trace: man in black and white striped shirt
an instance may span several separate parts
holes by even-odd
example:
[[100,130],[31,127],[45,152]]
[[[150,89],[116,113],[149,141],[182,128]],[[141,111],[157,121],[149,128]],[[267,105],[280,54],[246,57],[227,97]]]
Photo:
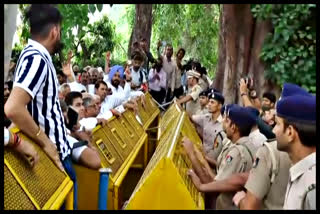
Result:
[[[61,170],[65,169],[74,182],[76,196],[76,186],[74,169],[72,167],[70,155],[71,149],[66,136],[66,129],[63,116],[58,97],[58,80],[56,75],[56,71],[53,65],[51,56],[59,51],[61,46],[60,40],[61,32],[61,23],[62,17],[57,9],[51,5],[32,5],[26,15],[30,22],[31,36],[26,47],[22,51],[18,60],[15,75],[13,89],[9,98],[5,106],[5,113],[21,131],[35,141],[46,153]],[[76,199],[74,205],[76,208]]]

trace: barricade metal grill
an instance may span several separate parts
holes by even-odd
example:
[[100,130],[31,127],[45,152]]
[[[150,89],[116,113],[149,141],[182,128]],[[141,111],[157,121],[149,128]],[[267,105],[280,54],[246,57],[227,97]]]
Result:
[[68,195],[68,204],[71,205],[66,208],[72,209],[73,199],[73,183],[66,173],[63,172],[58,169],[51,160],[38,145],[33,142],[25,136],[16,128],[10,130],[18,134],[22,139],[27,140],[33,145],[39,155],[39,162],[32,169],[29,165],[27,161],[11,148],[5,147],[4,152],[4,210],[29,209],[59,209]]
[[[135,114],[131,111],[126,111],[119,117],[112,117],[104,127],[98,126],[93,130],[92,139],[93,144],[99,153],[102,167],[112,169],[112,173],[110,175],[110,179],[108,191],[108,203],[107,205],[108,209],[119,209],[123,201],[120,189],[127,174],[134,161],[137,157],[138,152],[143,148],[147,141],[147,135],[141,124],[136,119]],[[88,200],[85,193],[91,190],[95,192],[97,191],[97,187],[99,176],[99,174],[83,167],[77,165],[76,167],[77,176],[81,176],[79,184],[79,201],[83,202],[81,205],[79,202],[79,209],[97,209],[97,202],[98,198],[93,196]],[[88,185],[86,177],[91,180]]]
[[[125,209],[204,209],[204,198],[202,193],[198,192],[187,174],[187,170],[191,168],[191,163],[187,156],[181,143],[183,137],[186,136],[194,142],[196,148],[201,148],[201,141],[190,121],[186,113],[177,111],[174,110],[176,104],[173,104],[168,111],[170,111],[166,117],[172,120],[163,126],[166,127],[160,138],[159,144],[154,154],[148,164],[143,174],[131,196]],[[176,118],[171,117],[170,114],[175,114],[179,116]]]

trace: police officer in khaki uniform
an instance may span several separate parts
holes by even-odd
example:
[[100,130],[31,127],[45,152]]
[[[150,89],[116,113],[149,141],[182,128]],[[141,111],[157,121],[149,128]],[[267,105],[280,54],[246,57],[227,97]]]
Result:
[[209,113],[208,110],[207,106],[209,99],[208,101],[208,96],[209,90],[204,90],[206,91],[202,91],[199,95],[199,97],[200,109],[197,110],[195,114],[198,115],[208,114]]
[[[294,89],[289,84],[283,91],[281,98],[277,103],[276,108],[276,124],[273,130],[275,134],[278,143],[277,148],[281,151],[287,152],[292,162],[292,167],[290,168],[289,179],[285,196],[284,209],[316,209],[316,192],[315,188],[316,184],[316,145],[317,141],[316,134],[316,97],[303,91],[305,89]],[[293,94],[285,93],[287,89]]]
[[201,75],[197,72],[193,70],[189,70],[187,73],[188,83],[188,90],[187,95],[177,100],[177,104],[182,105],[180,104],[186,103],[186,110],[189,115],[190,116],[196,113],[199,108],[200,110],[199,95],[202,91],[202,89],[199,85],[198,83],[200,76]]
[[[205,155],[216,160],[221,151],[222,147],[222,143],[218,143],[223,140],[222,131],[222,123],[221,108],[224,103],[224,97],[219,92],[213,92],[208,95],[209,100],[208,107],[209,113],[204,115],[193,115],[191,118],[192,121],[203,130],[203,150]],[[218,133],[220,139],[217,138]]]
[[204,192],[221,192],[217,199],[216,205],[216,209],[237,209],[237,207],[233,204],[232,199],[235,192],[229,192],[228,187],[223,186],[219,185],[219,181],[223,180],[229,177],[235,173],[246,172],[250,170],[253,164],[255,149],[253,145],[248,138],[248,136],[252,127],[255,123],[255,120],[249,112],[243,107],[237,105],[233,105],[229,108],[225,108],[226,116],[223,123],[223,126],[228,138],[230,139],[233,144],[229,147],[227,151],[220,154],[220,156],[226,154],[226,156],[222,158],[221,164],[217,166],[217,174],[214,178],[213,182],[206,184],[202,184],[196,174],[192,170],[188,172],[193,182],[199,191]]
[[246,193],[243,191],[239,192],[234,196],[233,200],[236,205],[241,209],[267,209],[271,210],[278,209],[282,209],[284,202],[285,193],[289,175],[289,169],[291,165],[291,162],[287,153],[277,150],[277,141],[272,139],[265,142],[262,147],[258,149],[254,163],[252,168],[248,174],[248,178],[245,184]]

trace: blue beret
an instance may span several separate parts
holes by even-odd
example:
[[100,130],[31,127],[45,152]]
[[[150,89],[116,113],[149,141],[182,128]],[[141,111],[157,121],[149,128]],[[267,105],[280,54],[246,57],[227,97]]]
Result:
[[222,115],[230,108],[235,105],[237,104],[225,104],[227,105],[223,105],[220,111]]
[[218,92],[212,92],[214,93],[209,93],[208,98],[210,99],[214,99],[221,103],[223,106],[224,102],[224,98],[222,94]]
[[214,88],[210,88],[207,90],[209,95],[209,93],[213,93],[215,92],[222,93],[220,91]]
[[299,94],[295,94],[294,96],[283,97],[282,99],[277,102],[276,109],[277,116],[278,116],[292,122],[295,122],[307,124],[315,124],[316,122],[316,97],[312,95],[307,96]]
[[227,111],[227,115],[231,120],[234,123],[238,126],[247,126],[251,127],[256,124],[256,120],[252,115],[245,107],[241,107],[238,105],[235,105],[231,106]]
[[208,94],[209,91],[208,90],[204,90],[198,95],[201,96],[206,96],[207,98]]
[[118,65],[114,65],[116,66],[111,67],[109,74],[109,81],[111,82],[112,79],[116,72],[120,72],[120,78],[122,79],[124,74],[124,70],[123,66]]
[[302,95],[309,96],[311,95],[303,88],[298,86],[298,85],[290,83],[284,83],[282,92],[280,98],[281,96],[280,100],[281,99],[285,97],[294,95],[298,94]]
[[253,116],[256,121],[258,117],[259,117],[260,113],[257,109],[251,106],[246,106],[248,107],[245,107],[248,112],[252,115],[252,118]]

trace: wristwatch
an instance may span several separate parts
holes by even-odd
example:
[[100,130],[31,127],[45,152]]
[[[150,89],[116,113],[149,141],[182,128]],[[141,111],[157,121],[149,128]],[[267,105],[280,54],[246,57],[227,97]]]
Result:
[[246,93],[241,93],[241,97],[249,94]]
[[257,94],[255,90],[251,90],[253,91],[250,91],[250,97],[253,99],[257,98]]

